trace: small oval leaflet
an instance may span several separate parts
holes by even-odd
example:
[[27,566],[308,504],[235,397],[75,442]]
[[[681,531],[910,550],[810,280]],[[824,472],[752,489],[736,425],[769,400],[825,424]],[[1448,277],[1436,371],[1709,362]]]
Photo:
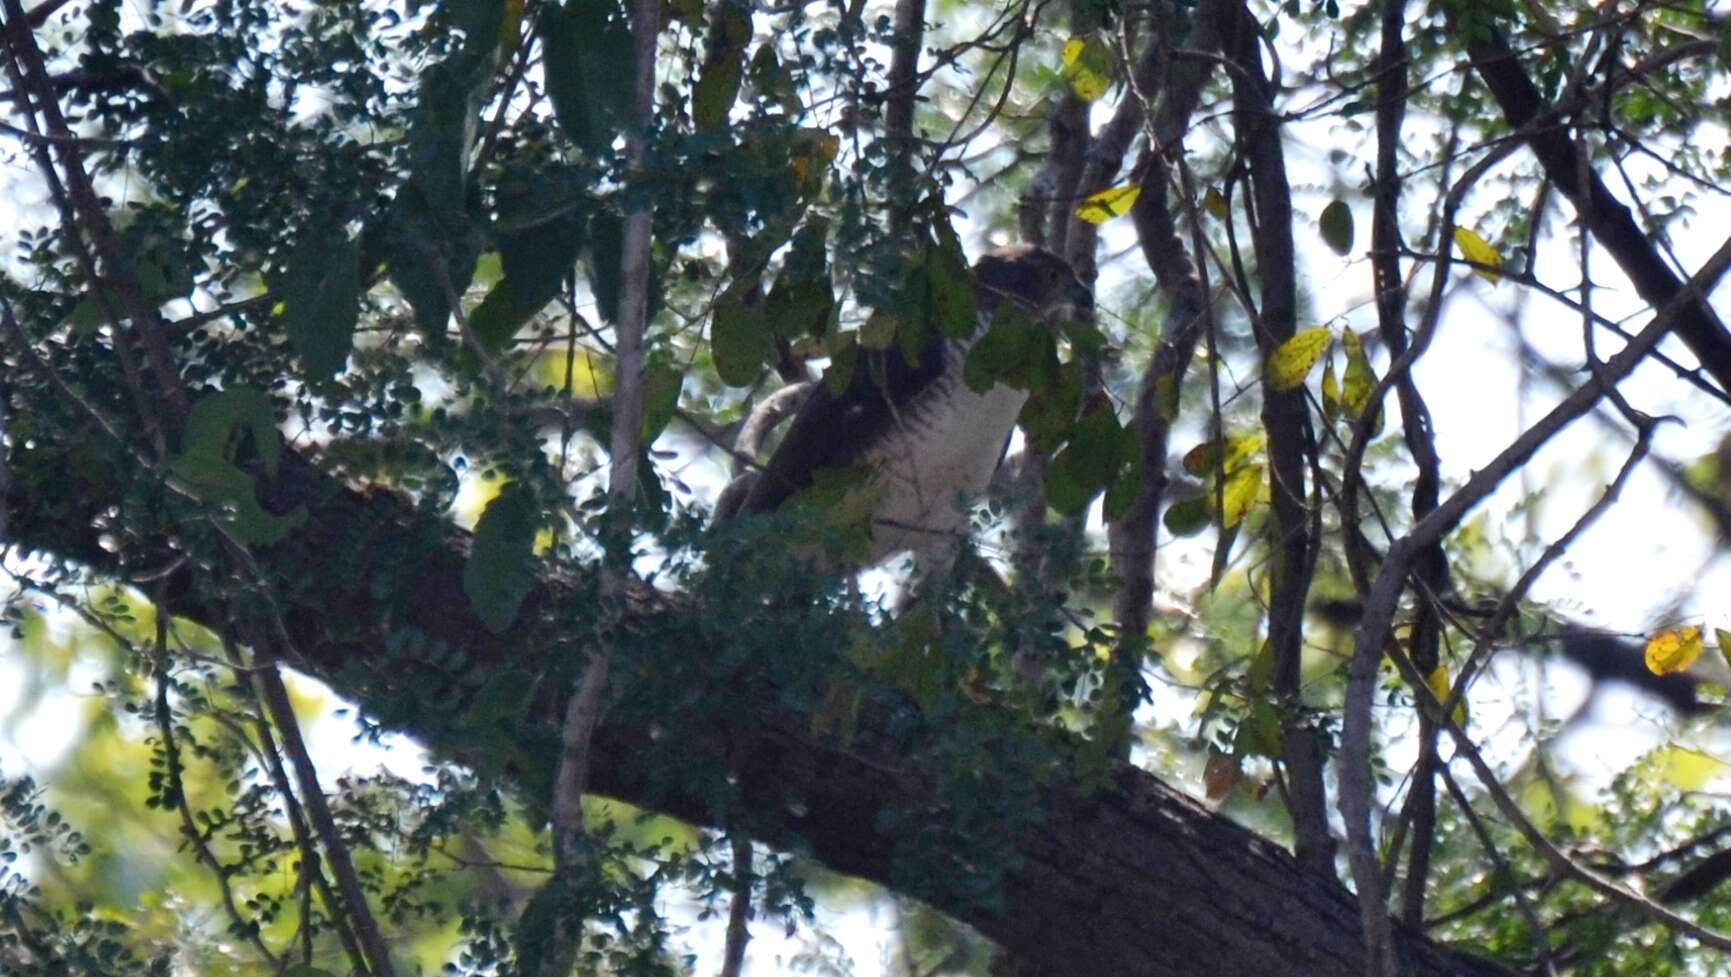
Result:
[[1655,675],[1665,675],[1685,670],[1698,659],[1703,649],[1702,630],[1699,625],[1688,625],[1663,630],[1653,635],[1646,644],[1644,657],[1647,668]]
[[1331,329],[1324,326],[1302,331],[1282,342],[1269,357],[1265,369],[1266,381],[1275,392],[1282,392],[1292,390],[1301,384],[1329,344],[1332,337]]
[[1354,220],[1350,206],[1341,200],[1337,199],[1326,206],[1320,215],[1319,222],[1320,230],[1325,243],[1337,254],[1344,256],[1351,252],[1355,235]]
[[1474,273],[1493,283],[1499,282],[1502,276],[1496,269],[1503,263],[1500,253],[1482,237],[1472,230],[1464,227],[1455,227],[1453,234],[1454,240],[1463,258],[1474,263]]
[[1103,190],[1087,197],[1075,211],[1075,216],[1082,220],[1098,225],[1108,220],[1128,213],[1140,195],[1141,187],[1132,183]]

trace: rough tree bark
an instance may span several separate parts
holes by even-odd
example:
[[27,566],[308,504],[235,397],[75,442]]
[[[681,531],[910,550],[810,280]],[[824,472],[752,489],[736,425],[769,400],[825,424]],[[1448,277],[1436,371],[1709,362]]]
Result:
[[[832,868],[915,895],[1004,945],[1017,957],[1052,975],[1306,974],[1315,977],[1357,977],[1364,972],[1357,906],[1343,887],[1300,871],[1289,854],[1133,767],[1115,766],[1102,787],[1079,787],[1062,768],[983,771],[988,784],[1040,782],[1040,818],[1007,838],[962,831],[946,839],[946,866],[965,874],[979,851],[1008,852],[1008,872],[994,888],[997,904],[946,884],[940,872],[910,873],[903,838],[881,827],[884,810],[944,812],[935,777],[861,735],[842,743],[811,734],[810,717],[761,713],[740,718],[719,743],[683,743],[680,748],[732,759],[729,772],[756,818],[753,833],[769,844],[807,853]],[[570,645],[569,631],[549,631],[547,609],[595,601],[594,580],[548,577],[538,580],[510,633],[494,635],[475,617],[462,590],[466,535],[388,493],[360,493],[322,475],[302,458],[289,453],[265,501],[275,509],[309,505],[305,530],[257,555],[263,570],[293,584],[278,594],[288,643],[305,657],[299,664],[365,706],[370,715],[413,735],[444,755],[501,770],[530,798],[547,796],[559,726],[555,697],[534,700],[506,755],[472,756],[461,705],[503,669],[557,671],[557,656]],[[14,446],[12,532],[23,546],[83,561],[95,571],[121,580],[151,556],[106,547],[95,516],[123,499],[135,474],[67,463],[79,446]],[[659,730],[610,722],[597,730],[590,766],[591,791],[702,823],[713,821],[713,798],[689,782],[667,782],[651,761]],[[1396,930],[1408,974],[1509,975],[1511,970],[1443,948],[1408,930]],[[176,613],[215,625],[233,611],[233,601],[187,590],[175,602]],[[439,639],[418,652],[388,645],[383,636],[411,628]],[[50,523],[26,491],[82,501],[82,514],[59,504]],[[378,636],[376,643],[332,639],[331,621]],[[643,626],[653,627],[658,612],[641,609]]]

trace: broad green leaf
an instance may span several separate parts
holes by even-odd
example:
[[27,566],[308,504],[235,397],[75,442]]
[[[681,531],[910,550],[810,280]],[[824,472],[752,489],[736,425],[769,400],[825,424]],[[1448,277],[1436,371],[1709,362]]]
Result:
[[546,82],[557,119],[568,137],[582,150],[593,156],[607,151],[629,115],[635,71],[635,55],[627,15],[618,0],[567,0],[542,10],[540,21]]
[[1351,208],[1346,202],[1336,199],[1326,206],[1320,216],[1319,225],[1322,236],[1326,244],[1339,255],[1347,255],[1352,249],[1355,233],[1354,220]]
[[899,319],[896,314],[875,308],[860,328],[857,335],[859,346],[869,351],[878,352],[886,351],[894,345],[898,329]]
[[182,440],[183,450],[168,459],[168,468],[175,481],[191,495],[222,510],[224,523],[239,541],[251,545],[269,545],[280,541],[306,521],[308,515],[304,505],[282,516],[267,510],[257,501],[254,476],[237,465],[235,435],[248,438],[265,474],[274,477],[283,447],[274,407],[264,394],[248,387],[235,387],[204,397],[194,404]]
[[321,380],[331,378],[345,367],[359,313],[359,256],[357,243],[350,240],[340,223],[318,222],[306,229],[290,259],[281,287],[284,328],[308,378]]
[[795,80],[778,58],[773,44],[765,43],[760,45],[747,70],[747,79],[756,90],[759,103],[772,102],[778,105],[791,117],[800,115],[805,109],[798,96]]
[[851,384],[858,366],[858,361],[861,347],[854,335],[850,333],[841,335],[831,344],[830,355],[830,363],[823,376],[822,382],[832,395],[841,396]]
[[475,528],[469,557],[463,572],[463,588],[473,608],[486,627],[495,633],[503,633],[514,621],[520,606],[532,586],[535,565],[534,540],[542,518],[532,493],[514,483],[506,486],[484,511]]
[[651,444],[672,420],[676,413],[684,378],[677,366],[669,360],[664,359],[653,361],[646,365],[643,375],[643,410],[640,436],[643,444]]
[[698,79],[692,90],[692,120],[698,131],[712,131],[724,126],[739,92],[744,75],[744,51],[752,36],[751,19],[745,4],[719,0],[720,15],[712,21],[714,28],[705,39],[705,53]]
[[1731,632],[1724,629],[1715,629],[1715,636],[1720,653],[1728,668],[1731,668]]
[[[1139,452],[1134,454],[1114,479],[1108,484],[1103,502],[1103,516],[1109,521],[1115,521],[1123,517],[1134,503],[1141,485],[1144,468],[1143,459]],[[1126,434],[1132,434],[1130,444],[1134,448],[1133,428],[1126,428]]]
[[[412,307],[417,327],[434,343],[444,341],[451,316],[450,293],[461,295],[472,279],[481,249],[481,236],[466,215],[436,211],[427,201],[425,190],[417,181],[411,181],[394,198],[388,235],[390,278]],[[442,266],[445,278],[438,273]]]
[[608,323],[616,323],[620,293],[620,256],[623,251],[623,219],[611,209],[600,209],[593,215],[589,226],[587,260],[590,288],[602,319]]
[[175,482],[193,496],[222,510],[224,523],[239,542],[251,545],[270,545],[280,541],[308,520],[304,505],[283,516],[269,512],[257,501],[253,476],[222,458],[198,454],[180,454],[168,458],[168,469]]
[[1032,379],[1030,367],[1038,350],[1038,340],[1046,329],[1010,303],[1004,303],[995,311],[988,331],[969,349],[964,366],[963,378],[968,387],[978,393],[984,393],[999,383],[1018,389],[1028,389]]
[[469,727],[484,726],[516,726],[524,716],[535,685],[535,676],[523,669],[506,668],[492,673],[470,700],[464,718],[464,725]]
[[204,457],[227,462],[235,460],[230,448],[230,440],[237,431],[250,436],[253,447],[267,475],[274,477],[282,449],[282,439],[274,406],[268,397],[256,389],[236,386],[201,398],[193,405],[182,440],[183,455]]
[[1697,625],[1687,625],[1663,630],[1653,635],[1646,643],[1644,657],[1646,666],[1654,675],[1664,675],[1683,671],[1695,662],[1703,650],[1702,629]]
[[1134,437],[1119,424],[1109,404],[1097,403],[1078,422],[1069,442],[1052,460],[1047,470],[1046,485],[1047,502],[1059,513],[1072,514],[1081,512],[1096,494],[1108,487],[1117,477],[1123,465],[1133,458],[1136,446]]
[[1462,256],[1475,264],[1474,273],[1493,283],[1499,282],[1502,276],[1496,269],[1502,265],[1501,254],[1482,237],[1467,227],[1456,227],[1453,234],[1454,240]]
[[1081,405],[1083,384],[1080,368],[1075,361],[1059,362],[1050,336],[1035,334],[1028,347],[1032,351],[1023,359],[1024,367],[999,378],[999,382],[1014,386],[1024,376],[1030,377],[1029,398],[1018,415],[1018,423],[1024,431],[1029,445],[1033,450],[1048,452],[1055,450],[1070,433]]
[[1198,496],[1178,501],[1168,507],[1163,517],[1163,523],[1167,530],[1176,536],[1187,536],[1196,534],[1209,526],[1211,505],[1209,498],[1205,496]]
[[940,332],[953,339],[966,339],[974,336],[979,330],[976,300],[971,273],[965,253],[941,204],[934,204],[932,226],[935,242],[926,247],[923,257],[926,285],[929,290],[928,309]]
[[1103,38],[1098,35],[1092,35],[1086,38],[1073,38],[1067,42],[1061,54],[1066,76],[1072,90],[1082,100],[1091,102],[1103,96],[1111,85],[1111,52]]
[[1124,215],[1129,212],[1140,195],[1141,187],[1135,184],[1127,184],[1095,193],[1086,198],[1075,212],[1075,216],[1090,223],[1098,225],[1112,218]]
[[519,329],[558,295],[567,275],[572,272],[585,238],[586,223],[579,209],[581,203],[557,192],[556,184],[541,174],[516,174],[500,187],[498,243],[503,276],[469,315],[470,324],[483,347],[495,352],[503,348]]
[[787,258],[763,303],[764,315],[781,336],[790,340],[802,336],[820,336],[826,334],[835,309],[836,301],[827,261],[828,220],[814,216],[795,234]]
[[738,282],[717,299],[711,314],[711,334],[712,356],[719,379],[731,386],[748,386],[756,380],[764,365],[775,357],[773,337],[760,305],[747,300],[755,290],[754,279],[747,287]]
[[1333,332],[1327,327],[1316,327],[1298,333],[1281,343],[1268,358],[1265,369],[1265,378],[1270,388],[1276,392],[1290,391],[1301,385],[1318,359],[1328,347]]

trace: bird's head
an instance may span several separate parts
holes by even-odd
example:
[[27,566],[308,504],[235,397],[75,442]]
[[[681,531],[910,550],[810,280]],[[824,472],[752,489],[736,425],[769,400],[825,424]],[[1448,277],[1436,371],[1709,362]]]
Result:
[[1012,301],[1038,320],[1053,324],[1064,322],[1091,319],[1093,311],[1093,294],[1064,259],[1051,251],[1031,245],[1017,244],[998,248],[982,256],[973,267],[979,310],[988,318],[1003,301]]

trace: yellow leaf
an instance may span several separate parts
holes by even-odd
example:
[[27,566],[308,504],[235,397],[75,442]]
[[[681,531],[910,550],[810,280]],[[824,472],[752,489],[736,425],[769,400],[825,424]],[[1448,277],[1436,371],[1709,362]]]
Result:
[[1648,640],[1645,650],[1645,662],[1648,669],[1656,675],[1664,675],[1682,671],[1694,663],[1703,650],[1702,629],[1695,624],[1660,631]]
[[1075,216],[1090,223],[1098,225],[1109,219],[1128,213],[1141,193],[1140,186],[1130,184],[1107,189],[1091,195],[1085,199],[1075,212]]
[[[1451,682],[1445,665],[1439,665],[1427,676],[1427,685],[1439,703],[1446,703],[1451,691]],[[1451,714],[1456,724],[1463,727],[1466,722],[1465,700],[1464,696],[1456,705]]]
[[1727,766],[1724,761],[1700,751],[1680,746],[1670,746],[1663,751],[1663,778],[1681,790],[1689,791],[1700,790],[1724,772]]
[[1105,94],[1110,85],[1110,55],[1103,41],[1096,37],[1084,38],[1077,37],[1066,43],[1061,56],[1066,69],[1065,73],[1073,92],[1084,101],[1093,101]]
[[1225,219],[1229,212],[1229,207],[1225,198],[1215,186],[1209,186],[1205,191],[1202,202],[1204,210],[1216,219]]
[[570,358],[565,351],[547,352],[538,357],[535,364],[536,379],[544,387],[563,394],[569,388],[569,395],[574,399],[584,401],[597,401],[610,394],[613,388],[613,379],[605,364],[587,351],[579,349]]
[[[1346,355],[1346,365],[1341,387],[1341,396],[1347,415],[1356,420],[1362,417],[1369,404],[1370,395],[1377,382],[1376,375],[1370,365],[1359,336],[1351,330],[1343,330],[1342,340]],[[1383,418],[1380,410],[1373,420],[1369,434],[1373,437],[1380,433]]]
[[1277,392],[1289,391],[1300,385],[1329,344],[1332,335],[1329,327],[1317,327],[1297,333],[1281,343],[1268,359],[1265,370],[1265,377],[1271,389]]
[[1721,656],[1725,661],[1728,667],[1731,667],[1731,633],[1724,629],[1715,629],[1715,636]]
[[1499,282],[1502,276],[1496,269],[1502,264],[1502,258],[1499,252],[1482,237],[1470,229],[1457,226],[1454,230],[1454,240],[1462,256],[1467,260],[1475,264],[1474,273],[1493,283]]
[[1243,467],[1229,477],[1221,490],[1222,515],[1221,522],[1224,527],[1230,529],[1238,524],[1254,503],[1263,498],[1263,491],[1266,481],[1263,477],[1264,466],[1260,464],[1251,464]]

